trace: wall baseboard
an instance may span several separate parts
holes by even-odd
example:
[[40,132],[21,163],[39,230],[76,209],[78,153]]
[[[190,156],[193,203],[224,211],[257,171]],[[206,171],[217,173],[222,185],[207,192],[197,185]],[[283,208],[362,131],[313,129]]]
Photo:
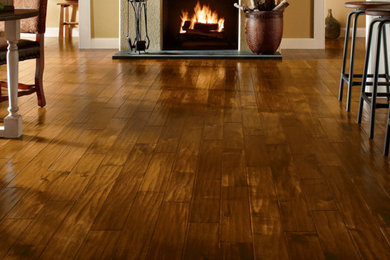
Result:
[[312,38],[283,38],[282,41],[280,48],[283,49],[324,49],[325,47],[325,41],[323,40],[319,40]]
[[[54,37],[58,37],[59,33],[59,28],[57,27],[47,27],[46,30],[45,37],[50,37],[48,38]],[[72,34],[75,37],[79,37],[79,30],[78,28],[74,28]]]
[[[360,38],[361,37],[365,37],[366,35],[366,28],[357,28],[357,34],[356,36]],[[341,30],[340,37],[344,37],[345,36],[346,28],[341,28]],[[352,29],[350,29],[350,35],[352,35]]]
[[119,49],[119,38],[91,38],[91,44],[90,48],[93,49]]
[[[324,49],[324,41],[321,41],[313,39],[304,39],[306,38],[299,39],[287,38],[282,40],[281,48],[284,49]],[[90,46],[84,48],[86,49],[118,49],[119,47],[119,38],[92,38],[90,44]]]
[[[119,38],[91,38],[90,41],[90,45],[85,47],[84,49],[118,49],[119,47]],[[50,38],[57,38],[59,33],[59,28],[57,27],[47,27],[46,30],[45,37]],[[79,30],[80,29],[77,28],[73,29],[73,37],[79,37]],[[35,37],[31,34],[20,34],[25,38],[32,38]]]

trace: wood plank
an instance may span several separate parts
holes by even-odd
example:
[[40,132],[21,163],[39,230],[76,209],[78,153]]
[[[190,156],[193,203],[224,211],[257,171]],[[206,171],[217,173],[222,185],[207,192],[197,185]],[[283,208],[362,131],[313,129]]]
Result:
[[183,255],[183,259],[220,259],[221,253],[219,247],[219,223],[191,223],[188,228],[188,236],[187,236],[185,249]]
[[39,258],[48,243],[69,212],[73,205],[73,202],[61,201],[48,201],[43,209],[39,214],[24,231],[20,237],[8,252],[7,258]]
[[30,188],[20,201],[14,206],[7,216],[7,218],[17,219],[21,219],[23,218],[28,219],[32,219],[36,217],[51,197],[56,187],[60,185],[68,175],[68,173],[61,172],[57,172],[49,171],[43,176],[40,182]]
[[325,259],[325,255],[323,254],[321,246],[318,237],[315,233],[303,233],[287,232],[286,236],[287,238],[290,257],[293,259]]
[[313,219],[306,202],[303,197],[300,197],[295,199],[291,199],[287,201],[280,201],[280,208],[281,220],[283,225],[283,229],[286,231],[309,232],[315,232],[315,227],[313,223]]
[[343,169],[339,167],[324,167],[322,171],[325,174],[332,185],[333,194],[338,202],[338,205],[344,221],[357,247],[364,258],[386,257],[390,254],[389,245],[385,239],[382,232],[380,230],[374,217],[370,212],[366,204],[351,181],[347,177],[347,175]]
[[[189,212],[189,203],[166,203],[164,202],[161,209],[157,224],[156,225],[151,244],[150,245],[148,254],[147,259],[181,259],[182,257],[187,227],[186,223],[188,218]],[[176,225],[171,225],[172,221]]]
[[325,254],[326,258],[343,259],[360,259],[360,256],[357,251],[346,228],[345,224],[340,216],[337,211],[313,211],[313,217],[321,244]]
[[142,191],[165,192],[168,186],[168,184],[172,171],[174,160],[174,153],[154,153],[151,160],[148,168],[143,179],[143,182],[140,188],[141,192]]
[[223,127],[223,137],[224,141],[223,145],[225,150],[232,149],[243,149],[244,143],[244,139],[242,127],[242,124],[238,123],[225,123]]
[[191,172],[195,172],[197,168],[197,165],[199,157],[201,142],[202,129],[199,127],[186,127],[183,131],[180,142],[177,152],[176,157],[174,168],[175,171],[186,173]]
[[110,259],[114,255],[116,242],[119,238],[120,232],[118,231],[90,231],[85,241],[79,250],[77,254],[76,259]]
[[53,193],[51,199],[54,200],[76,200],[81,194],[85,188],[88,184],[89,180],[94,177],[105,155],[99,154],[85,154],[79,161],[76,165],[72,171],[65,179],[65,180],[55,187],[53,187]]
[[212,180],[217,179],[218,181],[221,177],[222,171],[222,152],[223,154],[222,142],[218,141],[203,141],[201,145],[200,152],[200,156],[198,166],[198,173],[197,178]]
[[265,167],[270,165],[269,162],[269,158],[266,149],[265,137],[263,136],[254,136],[256,135],[250,136],[246,135],[245,138],[246,161],[248,167]]
[[23,220],[7,219],[3,221],[2,221],[0,225],[0,241],[1,239],[0,248],[0,257],[3,259],[7,254],[10,249],[19,239],[21,235],[27,227],[31,224],[31,220]]
[[222,187],[230,187],[247,186],[247,172],[245,166],[245,154],[241,151],[233,151],[229,152],[224,152],[222,160]]
[[248,187],[223,187],[222,190],[221,220],[221,233],[220,237],[221,241],[225,242],[240,243],[245,243],[252,244],[252,230],[250,217],[249,196]]
[[[99,171],[91,181],[86,189],[67,216],[66,218],[52,238],[43,252],[42,257],[45,258],[52,258],[58,256],[74,258],[81,245],[86,238],[89,231],[109,192],[113,186],[117,177],[122,169],[121,167],[115,166],[107,166],[99,169]],[[63,237],[66,237],[66,241],[64,241]]]
[[3,219],[13,208],[21,199],[26,193],[28,189],[20,188],[5,188],[1,190],[0,191],[0,205],[2,205],[0,208],[0,220],[4,220]]
[[337,210],[337,206],[334,199],[333,195],[332,195],[328,185],[324,180],[318,179],[314,179],[310,180],[304,180],[300,183],[304,194],[307,201],[307,204],[310,210]]
[[[110,230],[121,230],[126,220],[127,216],[141,184],[143,178],[153,154],[154,148],[152,145],[137,144],[134,148],[121,172],[118,177],[114,185],[95,220],[91,230],[99,231]],[[120,214],[116,214],[119,212],[123,212]]]
[[254,253],[255,259],[289,259],[288,254],[287,245],[284,234],[282,225],[279,218],[266,218],[254,216],[252,220],[253,226],[253,243]]
[[164,201],[167,202],[178,202],[176,203],[183,202],[181,203],[188,202],[188,204],[191,200],[193,195],[193,190],[195,179],[195,173],[193,172],[181,173],[183,172],[173,172],[169,181],[169,183],[165,197]]
[[[222,169],[222,143],[219,141],[203,141],[200,148],[200,155],[195,183],[194,199],[191,205],[191,222],[219,222],[220,195],[220,189],[221,183],[220,181]],[[217,180],[215,181],[208,181],[210,180]]]
[[135,200],[129,215],[123,228],[118,241],[114,257],[118,259],[146,259],[148,251],[158,218],[163,197],[163,193],[147,192],[139,192]]

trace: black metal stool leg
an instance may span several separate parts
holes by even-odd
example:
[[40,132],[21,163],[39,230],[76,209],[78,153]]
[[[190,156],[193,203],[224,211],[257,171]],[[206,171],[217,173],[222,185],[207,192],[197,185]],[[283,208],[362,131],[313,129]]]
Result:
[[[386,26],[384,26],[383,29],[383,42],[384,54],[385,70],[385,74],[386,82],[388,83],[386,86],[386,92],[389,93],[390,93],[390,88],[389,84],[390,80],[389,61],[388,54],[387,35]],[[387,96],[387,100],[390,101],[390,96]]]
[[389,114],[387,116],[387,125],[386,129],[385,144],[385,148],[383,152],[384,155],[387,156],[389,155],[390,138],[390,105],[389,108]]
[[346,111],[350,113],[351,103],[352,91],[354,76],[354,67],[355,53],[356,39],[357,27],[357,23],[358,19],[361,14],[364,14],[364,12],[357,12],[354,18],[353,25],[353,30],[351,42],[351,55],[350,59],[349,76],[348,84],[347,99]]
[[389,107],[388,118],[387,123],[385,139],[384,154],[386,156],[388,156],[389,152],[390,140],[390,105]]
[[374,135],[375,122],[376,106],[377,91],[378,85],[379,63],[380,65],[381,44],[381,38],[383,33],[384,21],[383,21],[379,24],[378,29],[377,48],[375,60],[375,65],[373,79],[373,86],[371,104],[371,110],[370,127],[370,131],[369,135],[370,139],[373,139]]
[[361,92],[360,98],[358,115],[357,122],[359,124],[361,123],[363,110],[364,100],[363,96],[365,95],[367,80],[367,78],[369,63],[371,51],[373,32],[374,25],[378,22],[380,22],[377,20],[373,20],[375,21],[372,21],[369,27],[369,31],[368,35],[367,44],[366,50],[364,67],[362,79]]
[[352,16],[357,12],[353,11],[351,12],[350,12],[347,18],[346,30],[345,35],[344,45],[343,56],[341,73],[340,82],[339,93],[338,100],[341,101],[342,101],[343,95],[344,81],[344,77],[346,68],[346,64],[348,49],[349,43],[350,27]]

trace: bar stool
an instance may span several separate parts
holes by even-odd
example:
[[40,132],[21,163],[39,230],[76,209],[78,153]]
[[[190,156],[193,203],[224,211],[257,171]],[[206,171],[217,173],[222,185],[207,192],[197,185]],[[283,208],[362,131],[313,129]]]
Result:
[[[346,29],[344,45],[342,66],[341,70],[341,74],[339,92],[338,100],[342,101],[343,96],[344,82],[348,83],[347,96],[347,100],[346,109],[349,113],[351,105],[352,87],[357,85],[361,85],[361,81],[354,81],[354,78],[362,78],[362,74],[354,74],[354,67],[355,51],[356,41],[357,23],[359,16],[365,14],[365,10],[369,8],[381,8],[390,7],[390,2],[372,1],[353,1],[351,2],[345,2],[345,7],[354,9],[348,14]],[[350,66],[348,75],[345,71],[346,69],[347,55],[349,44],[349,39],[351,23],[353,17],[352,35],[351,40]]]
[[389,152],[390,138],[390,107],[389,105],[389,110],[387,122],[386,133],[385,137],[384,154],[386,156],[388,156]]
[[[76,20],[77,11],[78,7],[78,0],[70,0],[64,2],[56,3],[61,7],[60,12],[59,35],[59,39],[62,40],[63,38],[64,30],[64,26],[65,28],[65,38],[72,38],[72,29],[79,24]],[[69,18],[69,7],[72,7],[72,13],[70,19]]]
[[[387,45],[387,34],[385,25],[390,23],[390,8],[386,9],[366,9],[366,15],[373,16],[379,16],[379,18],[374,19],[370,24],[366,50],[364,69],[362,78],[360,102],[359,103],[359,109],[357,121],[359,125],[362,119],[363,107],[365,101],[370,105],[371,112],[370,119],[370,129],[369,136],[371,140],[374,136],[375,116],[376,108],[388,108],[390,104],[377,103],[377,97],[386,97],[389,102],[390,94],[389,88],[390,84],[390,76]],[[368,72],[368,68],[370,61],[373,33],[374,26],[378,23],[377,46],[375,60],[373,60],[374,68],[374,74],[372,74],[373,82],[366,82],[369,76]],[[383,43],[384,55],[385,74],[379,74],[379,66],[381,58],[381,46]],[[378,93],[378,86],[386,86],[387,90],[387,93]],[[372,85],[372,92],[366,92],[366,86]],[[379,78],[384,78],[387,82],[379,82]],[[382,41],[382,34],[383,36],[383,42]]]

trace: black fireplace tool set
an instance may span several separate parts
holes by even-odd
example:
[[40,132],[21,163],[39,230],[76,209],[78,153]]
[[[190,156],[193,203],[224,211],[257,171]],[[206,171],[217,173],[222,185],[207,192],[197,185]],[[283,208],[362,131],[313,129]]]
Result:
[[[150,45],[150,39],[148,34],[147,23],[147,0],[128,0],[127,3],[127,42],[131,51],[138,52],[140,53],[141,51],[146,52]],[[131,40],[130,33],[130,6],[131,4],[134,14],[135,36],[134,41]],[[142,34],[142,29],[144,29],[144,37]],[[144,18],[144,23],[142,23],[142,18]]]

